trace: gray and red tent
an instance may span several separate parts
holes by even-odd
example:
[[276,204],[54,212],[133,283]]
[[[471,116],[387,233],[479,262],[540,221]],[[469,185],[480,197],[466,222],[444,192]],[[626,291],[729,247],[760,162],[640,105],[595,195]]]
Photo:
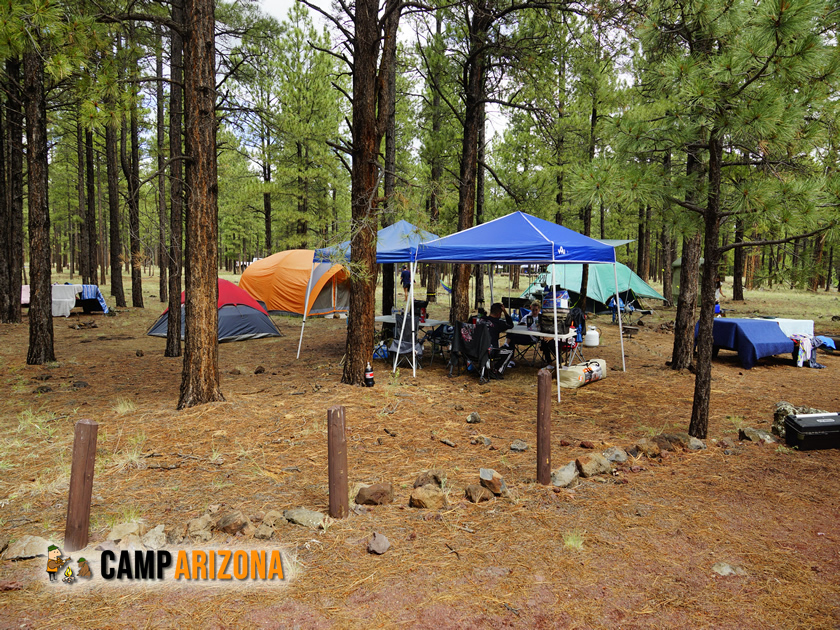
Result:
[[[218,338],[219,342],[237,341],[275,336],[279,337],[280,333],[264,308],[252,297],[242,289],[227,280],[218,279]],[[168,308],[149,330],[147,334],[151,336],[166,337],[168,328]],[[181,293],[181,334],[182,340],[184,335],[184,293]]]

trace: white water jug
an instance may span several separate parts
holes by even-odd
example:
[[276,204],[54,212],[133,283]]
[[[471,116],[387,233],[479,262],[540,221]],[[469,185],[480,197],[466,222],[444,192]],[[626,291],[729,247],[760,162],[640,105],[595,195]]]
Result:
[[584,337],[583,343],[584,347],[595,347],[599,346],[599,341],[600,333],[598,329],[593,326],[589,326]]

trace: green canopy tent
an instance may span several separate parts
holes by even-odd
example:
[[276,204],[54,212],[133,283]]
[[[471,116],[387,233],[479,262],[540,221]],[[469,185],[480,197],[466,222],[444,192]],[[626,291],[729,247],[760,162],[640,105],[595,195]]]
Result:
[[[611,269],[603,265],[590,265],[588,285],[586,310],[590,312],[608,311],[607,302],[615,295],[616,289],[615,280]],[[626,303],[638,298],[665,301],[665,298],[644,281],[628,267],[621,263],[616,263],[616,271],[619,296]],[[570,292],[570,300],[573,304],[579,299],[583,268],[583,264],[558,264],[553,267],[555,283]],[[530,299],[537,293],[542,294],[542,286],[550,284],[552,269],[550,264],[548,269],[544,272],[522,293],[521,297]]]

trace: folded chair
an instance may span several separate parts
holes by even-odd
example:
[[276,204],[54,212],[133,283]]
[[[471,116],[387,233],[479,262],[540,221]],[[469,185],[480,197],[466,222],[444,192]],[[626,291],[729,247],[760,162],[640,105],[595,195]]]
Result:
[[[417,337],[419,328],[419,315],[412,318],[407,318],[402,314],[397,313],[395,317],[394,339],[388,348],[389,355],[392,357],[396,356],[394,368],[399,367],[400,363],[404,363],[411,367],[420,368],[420,359],[423,354],[423,342]],[[416,358],[416,365],[412,365],[412,338],[415,342],[414,349],[414,354]],[[400,342],[400,333],[402,330],[402,342]],[[405,318],[405,326],[403,330],[403,321]]]
[[449,376],[452,377],[456,367],[460,376],[461,366],[471,365],[478,375],[480,384],[488,382],[491,373],[490,358],[490,334],[486,325],[482,323],[473,324],[460,322],[456,322],[454,332],[449,362]]

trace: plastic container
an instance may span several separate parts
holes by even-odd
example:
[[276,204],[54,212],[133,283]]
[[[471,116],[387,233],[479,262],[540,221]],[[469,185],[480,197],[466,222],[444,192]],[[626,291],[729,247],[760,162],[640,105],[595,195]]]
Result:
[[600,339],[600,331],[594,326],[589,326],[586,333],[584,337],[583,343],[584,347],[598,347]]
[[365,373],[364,381],[366,387],[374,387],[374,380],[373,371],[370,363],[368,362],[366,366]]

